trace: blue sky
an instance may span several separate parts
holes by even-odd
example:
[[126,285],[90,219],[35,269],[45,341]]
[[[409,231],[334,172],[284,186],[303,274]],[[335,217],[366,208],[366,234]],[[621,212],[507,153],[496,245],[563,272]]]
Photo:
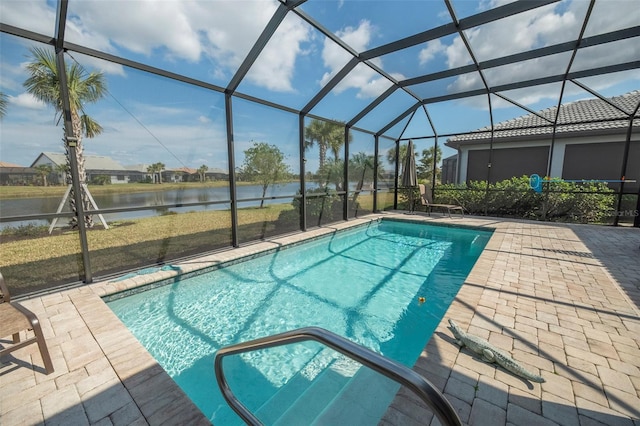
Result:
[[[248,1],[203,0],[199,1],[69,1],[67,36],[68,41],[221,86],[225,88],[278,6],[276,0]],[[106,132],[85,144],[87,154],[111,156],[123,165],[161,161],[168,166],[227,168],[224,101],[221,95],[71,52],[67,60],[76,60],[88,69],[104,72],[110,94],[96,105],[87,106],[87,112],[102,124]],[[237,91],[300,110],[349,61],[351,55],[292,12],[288,14]],[[443,0],[342,0],[310,0],[299,7],[358,53],[448,23],[451,19]],[[0,90],[9,96],[8,112],[2,122],[0,161],[29,165],[41,151],[61,151],[61,128],[55,129],[54,112],[32,98],[21,85],[27,77],[24,67],[31,42],[1,33]],[[588,2],[584,0],[566,0],[465,31],[477,59],[481,61],[571,40],[578,36]],[[253,105],[246,101],[234,101],[234,133],[237,166],[242,163],[242,152],[257,141],[281,145],[292,168],[297,169],[297,116]],[[373,63],[398,81],[472,63],[461,38],[456,34],[373,59]],[[390,82],[361,63],[310,112],[315,115],[347,122],[390,86]],[[426,106],[439,135],[473,130],[490,124],[486,96],[431,104]],[[0,21],[42,34],[53,36],[56,2],[40,0],[3,0],[0,4]],[[566,70],[569,54],[558,54],[522,63],[487,70],[485,76],[490,86],[562,73]],[[585,36],[591,36],[639,24],[640,19],[636,0],[597,0]],[[576,58],[572,71],[640,59],[638,37],[607,46],[598,46],[581,51]],[[376,132],[416,102],[414,98],[399,90],[355,126]],[[639,70],[587,78],[580,82],[609,97],[640,88]],[[480,75],[476,73],[410,87],[419,97],[431,97],[481,87]],[[561,84],[552,84],[503,94],[535,110],[556,106]],[[494,0],[452,0],[458,19],[510,2]],[[421,108],[406,128],[405,137],[434,136]],[[496,122],[527,114],[523,110],[492,97]],[[564,101],[571,101],[592,96],[569,83]],[[373,154],[373,146],[358,135],[358,150]],[[407,124],[404,120],[387,133],[396,138]],[[433,142],[419,139],[418,151]],[[445,156],[455,153],[445,149]]]

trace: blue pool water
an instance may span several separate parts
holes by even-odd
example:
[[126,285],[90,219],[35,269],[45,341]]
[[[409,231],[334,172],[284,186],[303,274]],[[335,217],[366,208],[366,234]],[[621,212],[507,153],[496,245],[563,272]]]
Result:
[[[414,364],[490,237],[489,231],[384,220],[338,233],[146,291],[107,301],[108,305],[203,412],[217,425],[242,424],[219,393],[213,370],[215,351],[222,346],[307,326],[323,327],[409,366]],[[365,416],[374,416],[373,423],[381,416],[398,388],[388,384],[373,384],[372,373],[313,341],[230,357],[225,360],[225,371],[233,391],[267,423],[311,423],[310,419],[300,420],[301,412],[314,418],[322,413],[329,424],[334,414],[328,408],[334,395],[341,392],[343,401],[350,401],[349,393],[361,393],[362,389],[375,389],[375,395],[363,399],[373,401],[372,405],[362,409]],[[352,406],[340,408],[338,403],[335,412],[348,411],[351,416],[358,416]],[[297,412],[293,407],[306,395],[307,400]],[[352,418],[350,422],[365,423],[362,419]]]

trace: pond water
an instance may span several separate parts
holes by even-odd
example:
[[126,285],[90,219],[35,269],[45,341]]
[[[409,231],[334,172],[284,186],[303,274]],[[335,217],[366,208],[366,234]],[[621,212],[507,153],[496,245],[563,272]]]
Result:
[[[157,191],[135,192],[128,192],[93,195],[96,203],[100,209],[147,207],[175,204],[218,202],[222,203],[197,206],[190,206],[170,209],[171,211],[180,212],[230,209],[230,192],[227,186],[208,188],[186,188]],[[57,197],[42,197],[11,199],[2,200],[0,212],[1,217],[55,213],[63,198]],[[269,185],[265,197],[291,196],[291,199],[283,198],[272,200],[265,200],[265,204],[282,203],[291,203],[300,186],[298,182],[279,185]],[[236,189],[241,208],[259,206],[261,201],[241,201],[243,200],[262,197],[262,185],[238,185]],[[160,215],[167,209],[160,207],[158,209],[105,214],[104,216],[107,221],[139,218]],[[0,229],[29,225],[50,225],[50,220],[29,220],[0,223]],[[307,190],[317,188],[317,182],[307,182],[306,186]],[[69,212],[68,203],[64,203],[63,212]],[[59,224],[66,224],[67,219],[59,219]]]

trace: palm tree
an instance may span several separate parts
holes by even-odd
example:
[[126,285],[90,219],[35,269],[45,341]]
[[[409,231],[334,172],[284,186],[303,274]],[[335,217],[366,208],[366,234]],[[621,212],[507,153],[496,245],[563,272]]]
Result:
[[[76,159],[78,167],[78,175],[81,186],[81,197],[84,210],[89,211],[91,205],[89,196],[86,192],[86,176],[83,144],[82,137],[91,138],[101,133],[103,129],[99,124],[86,114],[84,108],[85,104],[96,102],[106,95],[107,91],[106,81],[102,72],[95,72],[87,73],[82,66],[74,62],[66,67],[66,75],[69,97],[72,132],[77,141],[76,150]],[[24,88],[37,99],[54,108],[58,123],[63,115],[63,101],[60,90],[60,74],[58,69],[54,52],[46,49],[34,47],[30,49],[31,61],[26,67],[31,76],[24,82]],[[69,204],[72,212],[77,213],[73,188],[69,198]],[[85,223],[88,228],[93,227],[93,220],[91,215],[85,215]],[[70,154],[65,144],[65,151],[67,158],[67,165],[70,169],[71,161],[69,157]],[[69,221],[72,227],[77,227],[77,214]],[[71,183],[71,175],[67,173],[67,183]],[[63,120],[64,135],[68,133]]]
[[326,161],[327,152],[330,148],[334,154],[334,158],[338,159],[338,154],[340,146],[344,145],[344,128],[340,125],[332,122],[313,119],[305,129],[305,148],[308,149],[317,143],[319,150],[319,168],[323,167]]
[[8,98],[6,94],[2,92],[0,92],[0,119],[4,117],[6,115],[8,102]]
[[319,175],[324,177],[323,181],[325,182],[335,184],[335,191],[342,191],[344,186],[344,161],[340,159],[329,159],[319,171]]
[[158,173],[158,183],[161,184],[162,184],[162,170],[163,172],[166,168],[165,164],[161,162],[157,162],[159,163],[155,163],[155,167]]
[[[387,161],[391,164],[395,164],[396,162],[396,149],[397,148],[393,147],[388,150],[386,155],[387,159]],[[398,156],[400,163],[401,166],[402,164],[402,159],[404,159],[406,155],[408,146],[409,145],[405,144],[404,145],[400,145],[399,150],[399,156]],[[402,174],[402,171],[400,171],[400,174]]]
[[54,167],[54,171],[58,174],[57,183],[59,184],[67,180],[67,176],[69,172],[68,168],[68,164],[58,164]]
[[199,175],[201,183],[202,182],[204,182],[206,177],[206,171],[208,171],[208,166],[204,165],[201,165],[198,169],[197,171]]
[[[329,132],[329,138],[328,143],[331,150],[334,156],[334,159],[337,160],[340,158],[340,153],[344,144],[344,133],[345,128],[339,125],[331,123],[332,127]],[[349,144],[353,139],[351,133],[349,133],[348,140]]]
[[162,182],[162,176],[161,172],[165,169],[166,165],[161,162],[157,162],[147,167],[147,172],[152,174],[154,183],[156,182],[155,177],[156,173],[158,175],[158,179],[157,183],[161,184]]
[[35,167],[34,168],[40,176],[44,187],[48,187],[47,177],[52,173],[53,169],[51,165],[49,164],[42,164]]
[[[349,162],[349,173],[353,178],[357,179],[357,182],[353,197],[354,204],[362,189],[366,178],[373,180],[373,174],[375,166],[375,156],[366,154],[365,152],[360,152],[354,155],[353,155]],[[352,178],[349,179],[351,182]]]
[[[340,159],[340,151],[344,144],[344,125],[328,121],[314,120],[305,128],[305,149],[307,150],[317,144],[319,149],[319,161],[318,172],[322,175],[321,171],[326,169],[327,158],[327,151],[331,150],[335,159],[329,167],[334,167],[336,162]],[[349,142],[353,138],[349,135]],[[319,183],[323,186],[323,182]]]
[[[420,158],[417,164],[417,174],[420,179],[424,179],[430,182],[433,182],[433,174],[434,160],[436,165],[440,162],[442,155],[442,149],[438,146],[436,151],[433,146],[429,148],[422,151],[422,158]],[[437,181],[440,175],[440,168],[436,166],[436,175],[435,180]]]
[[313,119],[305,129],[305,149],[310,149],[313,145],[317,143],[319,150],[319,169],[322,169],[326,160],[326,154],[328,147],[327,122]]

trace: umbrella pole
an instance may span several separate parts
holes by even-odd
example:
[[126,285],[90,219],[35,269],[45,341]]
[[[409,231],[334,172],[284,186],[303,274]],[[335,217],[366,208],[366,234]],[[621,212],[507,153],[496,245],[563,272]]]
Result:
[[409,193],[408,197],[409,201],[409,211],[405,214],[410,214],[408,215],[414,214],[414,204],[413,195],[414,197],[413,190],[414,189],[413,187],[409,187]]
[[413,213],[414,211],[413,192],[413,188],[409,188],[409,200],[410,204],[409,209],[410,213]]

